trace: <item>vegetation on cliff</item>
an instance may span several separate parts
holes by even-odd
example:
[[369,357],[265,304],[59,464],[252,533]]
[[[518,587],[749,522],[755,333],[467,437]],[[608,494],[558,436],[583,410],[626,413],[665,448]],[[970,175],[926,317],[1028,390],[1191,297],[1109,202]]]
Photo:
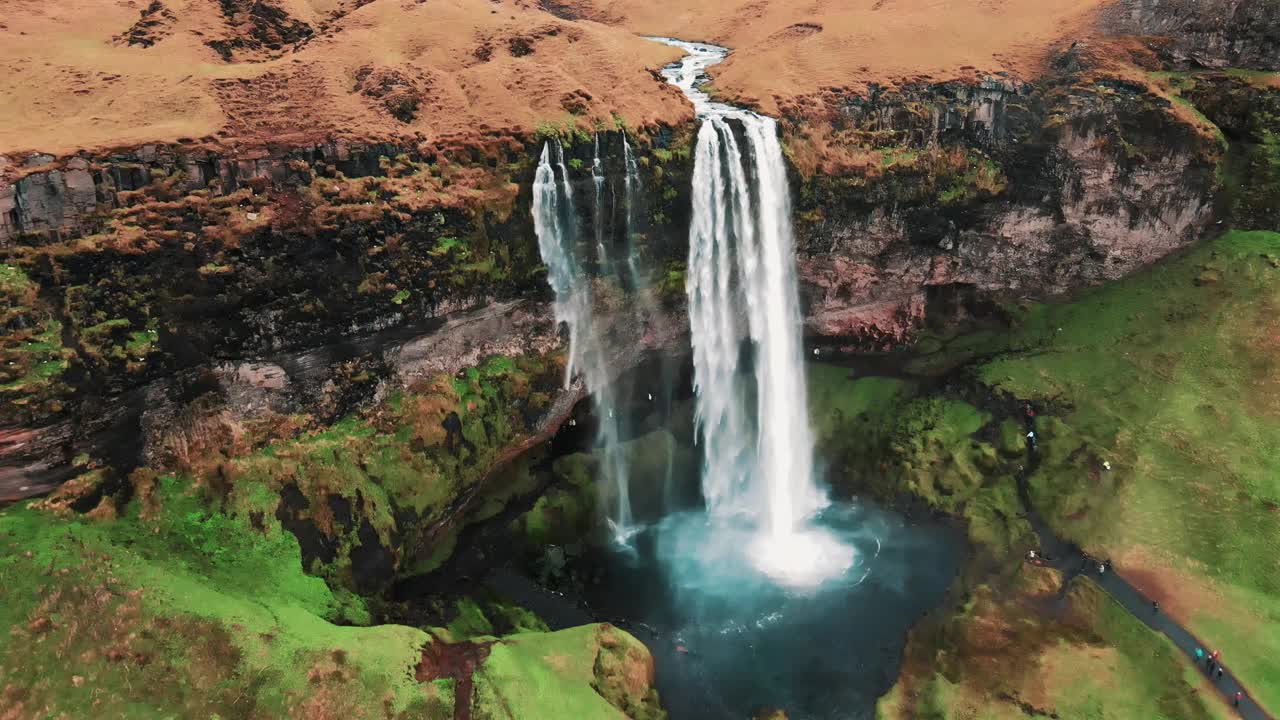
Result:
[[[1222,655],[1264,706],[1276,705],[1279,644],[1266,628],[1275,626],[1276,535],[1273,531],[1280,490],[1276,483],[1280,426],[1274,407],[1276,308],[1280,298],[1280,234],[1234,231],[1174,260],[1061,304],[1030,304],[1009,308],[1012,325],[935,339],[906,359],[907,379],[847,378],[847,370],[815,368],[814,421],[840,475],[884,495],[903,491],[967,522],[970,537],[996,572],[970,570],[957,592],[958,608],[927,621],[913,636],[903,677],[881,710],[885,717],[959,717],[966,706],[1016,709],[1021,703],[1042,712],[1093,709],[1104,717],[1127,717],[1126,703],[1155,696],[1166,717],[1205,717],[1216,701],[1195,699],[1195,675],[1186,680],[1170,649],[1086,586],[1064,589],[1071,613],[1063,620],[1048,612],[1059,581],[1020,561],[1035,541],[1021,516],[1013,478],[1024,460],[1023,402],[1041,409],[1035,424],[1041,461],[1029,481],[1032,502],[1058,532],[1096,556],[1112,558],[1117,568]],[[1106,667],[1116,681],[1091,692],[1074,692],[1067,681],[1090,666]],[[1110,687],[1145,691],[1098,705]],[[1059,685],[1035,680],[1051,670]],[[933,663],[936,651],[955,662]]]
[[[446,719],[455,716],[456,688],[466,682],[470,718],[572,717],[614,719],[621,710],[636,718],[662,718],[651,688],[652,662],[643,646],[622,631],[606,626],[586,626],[556,633],[539,632],[537,626],[506,639],[484,636],[452,637],[447,631],[391,625],[361,627],[364,603],[303,572],[297,540],[287,531],[207,509],[197,498],[195,486],[167,477],[115,519],[56,518],[36,504],[0,510],[0,622],[12,631],[0,650],[0,702],[16,717],[80,717],[363,718]],[[472,653],[481,646],[488,655],[482,663],[462,669],[433,664],[434,657]]]

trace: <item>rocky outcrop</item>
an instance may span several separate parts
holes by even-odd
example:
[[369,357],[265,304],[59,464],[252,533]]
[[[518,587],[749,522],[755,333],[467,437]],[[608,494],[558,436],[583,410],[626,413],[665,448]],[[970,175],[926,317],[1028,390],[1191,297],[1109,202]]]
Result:
[[1103,11],[1103,27],[1114,33],[1124,35],[1154,36],[1154,46],[1170,60],[1183,66],[1217,68],[1238,67],[1266,70],[1280,69],[1280,3],[1275,0],[1123,0]]
[[1196,125],[1168,100],[1141,83],[1079,74],[1078,59],[1069,54],[1059,61],[1066,71],[1037,85],[989,82],[976,89],[951,85],[920,86],[846,101],[834,119],[845,131],[867,139],[871,165],[857,182],[828,177],[803,178],[800,186],[798,238],[803,293],[808,307],[807,328],[814,335],[844,337],[861,345],[885,348],[907,342],[925,321],[931,299],[943,295],[1046,297],[1122,276],[1194,241],[1211,219],[1222,143],[1211,128]]
[[[150,428],[165,428],[184,407],[216,390],[217,406],[251,420],[260,407],[304,413],[324,423],[411,383],[478,364],[488,356],[544,355],[558,344],[528,207],[532,157],[519,139],[500,138],[485,148],[349,146],[342,144],[231,157],[183,146],[147,147],[97,158],[32,156],[21,167],[7,166],[10,183],[0,190],[12,201],[0,247],[0,288],[8,302],[0,361],[0,424],[24,440],[5,444],[0,465],[6,468],[6,496],[39,490],[75,471],[68,461],[83,454],[124,468],[155,458]],[[679,193],[664,192],[629,217],[623,208],[621,135],[601,135],[608,173],[605,218],[620,239],[628,222],[646,257],[660,264],[678,247],[665,227],[682,221]],[[637,150],[646,182],[662,188],[683,181],[674,135],[668,131]],[[618,348],[630,363],[642,341],[654,347],[673,342],[683,324],[660,323],[642,328]],[[569,151],[585,197],[591,191],[592,136],[575,136]],[[619,303],[620,288],[602,293],[604,305]]]
[[[417,160],[434,160],[437,149],[425,152],[413,147],[381,144],[353,145],[341,140],[311,147],[233,152],[203,148],[197,144],[145,145],[135,149],[98,156],[80,155],[61,158],[38,153],[25,157],[21,164],[0,159],[0,248],[24,235],[35,235],[47,241],[73,238],[100,232],[110,219],[110,211],[134,204],[137,192],[163,184],[170,194],[207,190],[214,196],[228,195],[253,183],[287,187],[307,186],[316,175],[340,173],[351,179],[385,174],[381,159],[404,155]],[[493,152],[514,152],[515,144],[507,148],[493,148]]]

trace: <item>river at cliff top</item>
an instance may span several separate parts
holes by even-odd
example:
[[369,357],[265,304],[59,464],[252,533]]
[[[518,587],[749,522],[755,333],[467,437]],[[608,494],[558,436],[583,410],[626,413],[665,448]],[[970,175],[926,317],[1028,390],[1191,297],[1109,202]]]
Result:
[[874,717],[876,699],[891,687],[897,675],[907,634],[924,613],[938,605],[957,571],[964,543],[954,529],[933,523],[910,523],[902,516],[865,503],[832,505],[816,523],[856,551],[854,564],[844,573],[804,592],[781,586],[758,570],[750,554],[751,527],[712,527],[705,512],[674,513],[639,533],[632,547],[611,549],[601,559],[603,578],[586,591],[586,600],[598,616],[614,619],[647,641],[657,658],[657,686],[673,720],[745,719],[765,707],[785,709],[790,720],[857,720]]

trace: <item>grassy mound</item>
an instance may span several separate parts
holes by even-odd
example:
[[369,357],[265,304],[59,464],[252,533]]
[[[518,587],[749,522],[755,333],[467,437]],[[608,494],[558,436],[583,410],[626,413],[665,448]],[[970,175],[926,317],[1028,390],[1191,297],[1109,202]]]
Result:
[[14,629],[0,645],[4,705],[20,709],[18,717],[424,717],[431,698],[416,685],[411,672],[429,636],[409,626],[345,627],[330,622],[361,610],[358,601],[337,597],[322,580],[303,574],[296,539],[279,529],[260,532],[226,516],[204,513],[174,480],[164,484],[168,498],[161,516],[146,520],[139,502],[122,519],[92,522],[61,520],[27,505],[0,512],[0,540],[8,549],[0,563],[0,624]]
[[295,536],[276,527],[257,528],[236,517],[207,511],[190,483],[170,476],[156,480],[152,503],[138,498],[118,519],[64,519],[31,503],[0,511],[0,624],[11,629],[0,644],[0,705],[17,717],[242,718],[453,718],[456,689],[463,680],[476,688],[468,704],[473,718],[575,717],[586,718],[662,718],[652,687],[652,661],[642,644],[610,626],[586,626],[552,634],[520,608],[501,608],[506,624],[518,630],[510,639],[484,638],[488,659],[465,672],[436,677],[423,675],[424,657],[478,646],[473,634],[492,632],[493,625],[476,609],[449,629],[430,631],[399,625],[360,627],[348,623],[368,619],[360,598],[332,591],[323,580],[304,574]]

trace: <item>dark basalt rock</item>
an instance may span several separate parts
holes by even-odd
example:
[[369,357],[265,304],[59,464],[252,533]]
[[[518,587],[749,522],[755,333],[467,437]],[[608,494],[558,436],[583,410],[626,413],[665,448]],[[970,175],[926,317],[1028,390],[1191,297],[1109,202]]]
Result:
[[1239,67],[1266,70],[1280,70],[1280,3],[1275,0],[1123,0],[1103,11],[1103,26],[1115,34],[1152,36],[1152,46],[1169,61],[1185,67],[1205,67],[1210,68]]
[[1120,277],[1195,241],[1212,218],[1222,148],[1211,133],[1192,127],[1172,113],[1169,102],[1138,82],[1092,77],[1085,72],[1091,62],[1088,48],[1073,46],[1051,64],[1057,69],[1036,85],[990,81],[974,87],[960,84],[917,85],[850,98],[832,122],[843,133],[861,133],[886,161],[857,184],[825,175],[797,181],[797,244],[808,331],[813,335],[844,338],[856,346],[886,349],[909,342],[926,318],[930,291],[952,285],[966,288],[966,295],[1045,297]]

